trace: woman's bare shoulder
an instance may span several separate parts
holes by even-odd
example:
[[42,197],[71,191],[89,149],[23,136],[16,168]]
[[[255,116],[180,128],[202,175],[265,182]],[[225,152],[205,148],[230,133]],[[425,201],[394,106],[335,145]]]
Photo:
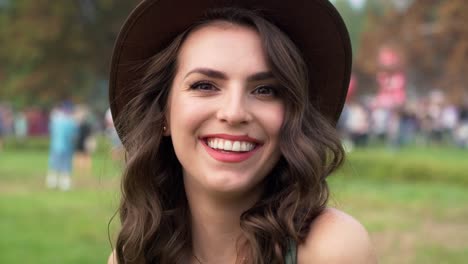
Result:
[[326,263],[333,264],[346,263],[373,264],[377,262],[369,235],[365,228],[355,219],[349,215],[339,210],[331,208],[326,208],[322,214],[317,217],[312,224],[308,235],[304,244],[299,246],[298,251],[298,264],[319,263]]

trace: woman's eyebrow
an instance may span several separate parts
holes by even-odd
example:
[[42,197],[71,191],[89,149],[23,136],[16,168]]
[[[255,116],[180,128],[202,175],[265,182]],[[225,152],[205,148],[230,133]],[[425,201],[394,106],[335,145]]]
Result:
[[269,71],[265,72],[259,72],[252,75],[248,77],[247,81],[261,81],[271,79],[275,79],[274,75]]
[[[190,75],[194,73],[197,73],[205,75],[212,78],[224,80],[227,80],[228,78],[226,73],[216,70],[208,68],[195,68],[189,72],[185,75],[184,79],[188,77]],[[270,79],[274,79],[274,75],[269,71],[265,72],[259,72],[249,76],[246,80],[250,82],[253,81],[258,81]]]

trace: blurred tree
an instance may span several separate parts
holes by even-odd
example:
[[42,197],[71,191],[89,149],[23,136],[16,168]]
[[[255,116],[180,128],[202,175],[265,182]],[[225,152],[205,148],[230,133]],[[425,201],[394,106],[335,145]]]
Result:
[[12,101],[15,105],[34,104],[49,105],[58,100],[68,97],[72,97],[78,101],[86,100],[94,97],[97,88],[102,87],[102,80],[106,80],[110,61],[111,53],[116,36],[128,12],[139,1],[97,0],[83,0],[63,1],[41,0],[14,0],[0,8],[0,41],[1,45],[0,54],[0,82],[2,86],[0,90],[0,99]]
[[[373,76],[378,69],[377,60],[377,52],[384,45],[390,45],[396,48],[405,58],[405,67],[409,75],[410,80],[422,93],[434,88],[443,89],[455,102],[467,92],[468,73],[468,15],[468,1],[462,0],[441,1],[437,0],[419,0],[407,1],[399,6],[391,5],[389,1],[372,1],[374,6],[367,9],[368,13],[366,26],[361,37],[361,45],[356,57],[356,69],[364,75]],[[374,8],[379,4],[381,8]]]
[[348,29],[352,43],[353,53],[355,53],[359,48],[360,42],[360,38],[362,33],[363,27],[365,20],[364,11],[360,6],[353,7],[352,3],[348,0],[335,0],[334,3],[335,6],[339,11],[342,16],[345,23]]

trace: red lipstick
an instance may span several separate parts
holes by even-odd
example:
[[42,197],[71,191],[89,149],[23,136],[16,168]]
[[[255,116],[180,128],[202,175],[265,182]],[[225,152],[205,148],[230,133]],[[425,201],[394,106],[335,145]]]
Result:
[[[253,156],[255,153],[263,144],[262,142],[258,140],[245,135],[240,136],[224,134],[209,134],[211,135],[206,135],[200,138],[200,141],[207,152],[211,157],[218,161],[223,162],[234,163],[238,163],[246,160]],[[224,139],[232,141],[242,141],[254,143],[256,144],[255,148],[250,151],[242,152],[226,151],[212,148],[207,145],[207,138],[217,138]]]

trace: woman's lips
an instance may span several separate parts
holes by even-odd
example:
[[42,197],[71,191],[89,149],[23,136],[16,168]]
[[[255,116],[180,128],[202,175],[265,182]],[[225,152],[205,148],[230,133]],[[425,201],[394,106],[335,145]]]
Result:
[[[233,141],[216,137],[217,138],[207,138],[199,140],[202,144],[210,156],[216,160],[223,162],[238,163],[246,160],[250,158],[262,145],[244,141]],[[208,140],[210,142],[208,145]],[[212,146],[210,148],[209,144]]]

